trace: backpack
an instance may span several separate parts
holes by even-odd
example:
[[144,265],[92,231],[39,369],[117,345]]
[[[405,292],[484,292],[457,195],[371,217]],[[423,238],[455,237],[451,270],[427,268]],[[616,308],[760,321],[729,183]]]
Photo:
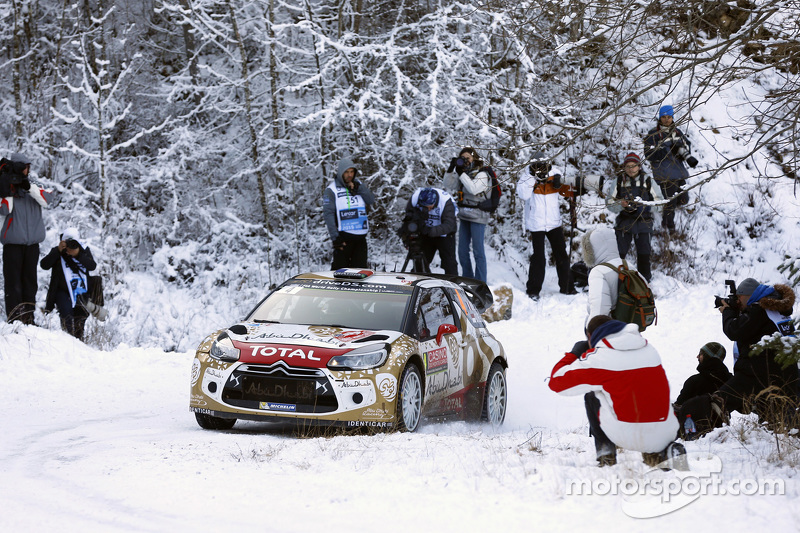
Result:
[[489,198],[479,203],[477,207],[481,210],[486,212],[493,213],[498,207],[502,193],[496,173],[490,166],[485,166],[480,170],[488,173],[491,179],[491,193]]
[[619,268],[607,263],[600,263],[616,271],[619,277],[618,290],[618,297],[616,306],[611,313],[612,318],[623,322],[636,324],[641,332],[657,321],[657,312],[652,292],[644,278],[635,270],[629,268],[625,260]]
[[0,198],[8,197],[12,195],[11,186],[10,188],[12,175],[11,172],[12,167],[11,161],[3,157],[0,161]]

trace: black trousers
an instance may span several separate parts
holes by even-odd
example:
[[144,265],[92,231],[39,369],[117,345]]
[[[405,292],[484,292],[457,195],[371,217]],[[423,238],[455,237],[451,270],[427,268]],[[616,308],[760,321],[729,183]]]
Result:
[[637,256],[637,269],[647,281],[650,281],[652,276],[651,271],[651,263],[650,258],[651,252],[650,233],[639,233],[635,234],[620,230],[615,230],[620,257],[624,259],[627,254],[632,242],[635,244]]
[[88,314],[81,304],[76,303],[75,307],[72,306],[72,301],[70,295],[65,291],[59,290],[55,292],[55,302],[60,318],[62,329],[78,339],[83,340],[85,324]]
[[675,230],[675,224],[674,219],[676,207],[688,204],[689,199],[688,192],[679,192],[681,187],[685,184],[685,180],[678,180],[676,181],[669,180],[658,182],[665,199],[669,199],[663,210],[662,228],[669,230]]
[[533,248],[533,253],[530,258],[530,264],[526,292],[530,295],[538,295],[541,290],[545,276],[546,263],[545,246],[545,236],[550,243],[558,277],[560,292],[568,292],[572,287],[569,259],[566,249],[566,244],[562,227],[558,227],[547,232],[532,232],[531,237]]
[[344,245],[341,249],[334,248],[332,265],[330,269],[334,270],[351,267],[356,268],[368,268],[366,235],[355,235],[344,232],[338,233],[344,241]]
[[33,324],[36,295],[38,289],[37,266],[39,259],[39,245],[5,244],[3,248],[3,268],[6,312],[8,323],[17,320],[27,324]]
[[601,428],[599,418],[600,403],[594,392],[590,392],[584,395],[584,399],[591,435],[594,437],[596,449],[596,456],[598,457],[607,455],[616,456],[616,446],[607,436]]
[[456,245],[455,234],[449,234],[449,235],[437,237],[423,237],[420,243],[422,251],[429,265],[438,250],[440,256],[441,264],[445,274],[458,276],[458,264],[456,258]]

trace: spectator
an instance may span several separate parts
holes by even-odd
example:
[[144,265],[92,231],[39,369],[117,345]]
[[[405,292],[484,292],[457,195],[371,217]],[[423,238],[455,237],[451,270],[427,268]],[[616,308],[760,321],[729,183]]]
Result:
[[552,167],[542,152],[536,152],[533,156],[531,164],[523,170],[517,185],[517,194],[524,201],[523,219],[525,229],[531,232],[533,251],[530,262],[526,292],[531,299],[538,300],[545,276],[546,261],[545,248],[545,238],[549,240],[556,267],[561,294],[576,294],[570,273],[569,258],[564,237],[558,194],[561,189],[561,176],[550,172]]
[[722,345],[716,342],[710,342],[702,346],[697,356],[698,364],[697,369],[698,373],[690,377],[686,380],[680,393],[675,403],[680,406],[693,397],[716,392],[726,381],[732,377],[724,363],[726,351]]
[[[419,233],[419,245],[428,266],[438,250],[444,274],[458,276],[458,265],[456,259],[455,233],[457,228],[457,216],[458,210],[451,195],[443,190],[434,188],[418,188],[407,203],[403,225],[398,233],[408,245],[408,235],[412,233]],[[421,229],[409,229],[412,223],[416,225],[421,225]]]
[[798,365],[791,365],[784,369],[775,360],[776,353],[768,348],[755,355],[752,348],[762,337],[779,332],[778,324],[790,321],[795,295],[790,286],[779,284],[774,286],[764,285],[752,278],[747,278],[736,287],[737,305],[732,308],[725,299],[720,309],[722,316],[722,328],[725,335],[734,342],[734,375],[722,385],[717,394],[724,402],[724,410],[747,413],[754,409],[762,416],[768,416],[772,410],[763,397],[758,403],[755,398],[759,393],[773,386],[788,400],[787,410],[792,410],[797,406],[798,394]]
[[616,238],[620,257],[624,258],[627,254],[632,242],[635,243],[637,258],[637,269],[649,283],[651,279],[651,247],[650,240],[653,227],[652,220],[651,206],[645,204],[640,201],[652,201],[661,195],[653,189],[651,178],[644,173],[641,168],[641,161],[638,155],[630,152],[623,161],[623,170],[617,178],[610,180],[606,202],[610,211],[618,213],[615,224]]
[[590,269],[588,279],[588,300],[587,304],[588,314],[587,321],[592,317],[599,315],[610,315],[617,303],[619,278],[617,273],[611,268],[600,263],[607,263],[616,267],[622,266],[623,262],[619,255],[617,242],[614,230],[606,226],[589,230],[582,238],[582,248],[584,261]]
[[42,210],[53,198],[53,192],[43,189],[29,180],[29,175],[31,162],[24,154],[14,153],[9,157],[9,161],[0,171],[0,179],[8,184],[7,196],[0,199],[0,217],[3,221],[3,226],[0,232],[0,241],[3,245],[3,266],[6,314],[8,322],[20,321],[26,324],[34,324],[35,299],[38,288],[37,265],[39,258],[39,244],[46,238]]
[[334,249],[331,270],[347,267],[368,267],[367,235],[368,231],[368,207],[374,203],[375,197],[366,185],[356,179],[358,172],[352,160],[344,157],[339,163],[336,177],[323,192],[323,215]]
[[[464,147],[458,156],[452,159],[450,166],[444,177],[444,189],[456,191],[458,218],[460,222],[458,234],[458,258],[463,276],[487,282],[487,266],[484,245],[485,228],[491,217],[490,213],[479,208],[480,203],[490,198],[492,182],[483,162],[472,147]],[[470,246],[475,260],[475,269],[473,270],[470,254]]]
[[48,288],[45,311],[49,312],[57,308],[61,321],[62,329],[78,339],[83,340],[85,322],[89,314],[81,302],[88,296],[89,285],[88,280],[88,273],[96,268],[96,263],[89,248],[82,245],[76,228],[68,228],[62,233],[60,242],[41,260],[40,265],[44,270],[51,270],[50,284]]
[[583,353],[568,352],[553,368],[549,382],[550,390],[567,395],[583,394],[591,432],[595,442],[597,463],[601,466],[616,465],[616,447],[642,452],[645,463],[655,467],[664,461],[686,453],[683,445],[673,442],[678,432],[678,423],[670,403],[669,384],[658,353],[648,341],[641,337],[636,325],[608,319],[602,315],[591,319],[586,329],[590,349]]
[[662,190],[664,198],[669,200],[664,209],[662,225],[665,232],[672,234],[675,230],[675,211],[678,206],[687,205],[689,198],[688,193],[681,190],[690,174],[684,165],[684,161],[694,168],[698,160],[691,155],[691,144],[687,137],[676,127],[673,120],[674,112],[672,106],[666,105],[660,108],[658,122],[655,128],[650,130],[644,140],[644,150],[645,156],[652,166],[654,178]]

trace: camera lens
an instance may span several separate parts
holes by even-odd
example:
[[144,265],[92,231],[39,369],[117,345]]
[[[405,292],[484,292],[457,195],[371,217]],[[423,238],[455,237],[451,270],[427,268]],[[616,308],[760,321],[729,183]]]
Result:
[[66,240],[66,244],[67,248],[72,249],[79,249],[80,246],[77,240],[73,239]]
[[456,161],[456,166],[458,167],[462,167],[466,165],[466,161],[462,158],[459,157]]

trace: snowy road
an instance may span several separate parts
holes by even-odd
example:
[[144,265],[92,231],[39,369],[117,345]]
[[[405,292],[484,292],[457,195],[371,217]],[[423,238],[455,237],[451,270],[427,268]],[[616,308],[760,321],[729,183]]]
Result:
[[[97,352],[60,332],[31,327],[0,325],[0,399],[5,421],[0,439],[0,531],[225,531],[243,529],[265,531],[342,531],[363,530],[484,531],[577,530],[587,528],[586,516],[592,516],[592,531],[672,530],[676,521],[691,519],[693,530],[734,523],[738,531],[767,524],[777,531],[795,530],[800,514],[794,460],[776,461],[770,436],[754,434],[741,441],[728,429],[689,445],[690,451],[709,451],[722,458],[726,479],[764,477],[784,479],[786,496],[706,496],[673,514],[648,520],[632,519],[622,511],[623,495],[567,495],[569,480],[642,479],[647,471],[637,453],[625,452],[616,468],[595,468],[580,398],[561,398],[548,391],[544,379],[557,359],[579,335],[585,297],[550,296],[535,304],[516,293],[515,319],[491,326],[510,354],[510,405],[506,425],[497,433],[487,426],[458,423],[424,425],[419,433],[298,438],[262,424],[239,422],[232,432],[203,432],[188,411],[188,387],[192,353],[166,353],[156,349],[121,348],[113,352]],[[694,368],[696,349],[709,340],[723,341],[714,309],[685,312],[686,289],[658,284],[660,323],[645,334],[660,351],[674,390]],[[711,302],[714,289],[694,289],[692,298]],[[555,319],[568,326],[557,329],[538,326]]]

